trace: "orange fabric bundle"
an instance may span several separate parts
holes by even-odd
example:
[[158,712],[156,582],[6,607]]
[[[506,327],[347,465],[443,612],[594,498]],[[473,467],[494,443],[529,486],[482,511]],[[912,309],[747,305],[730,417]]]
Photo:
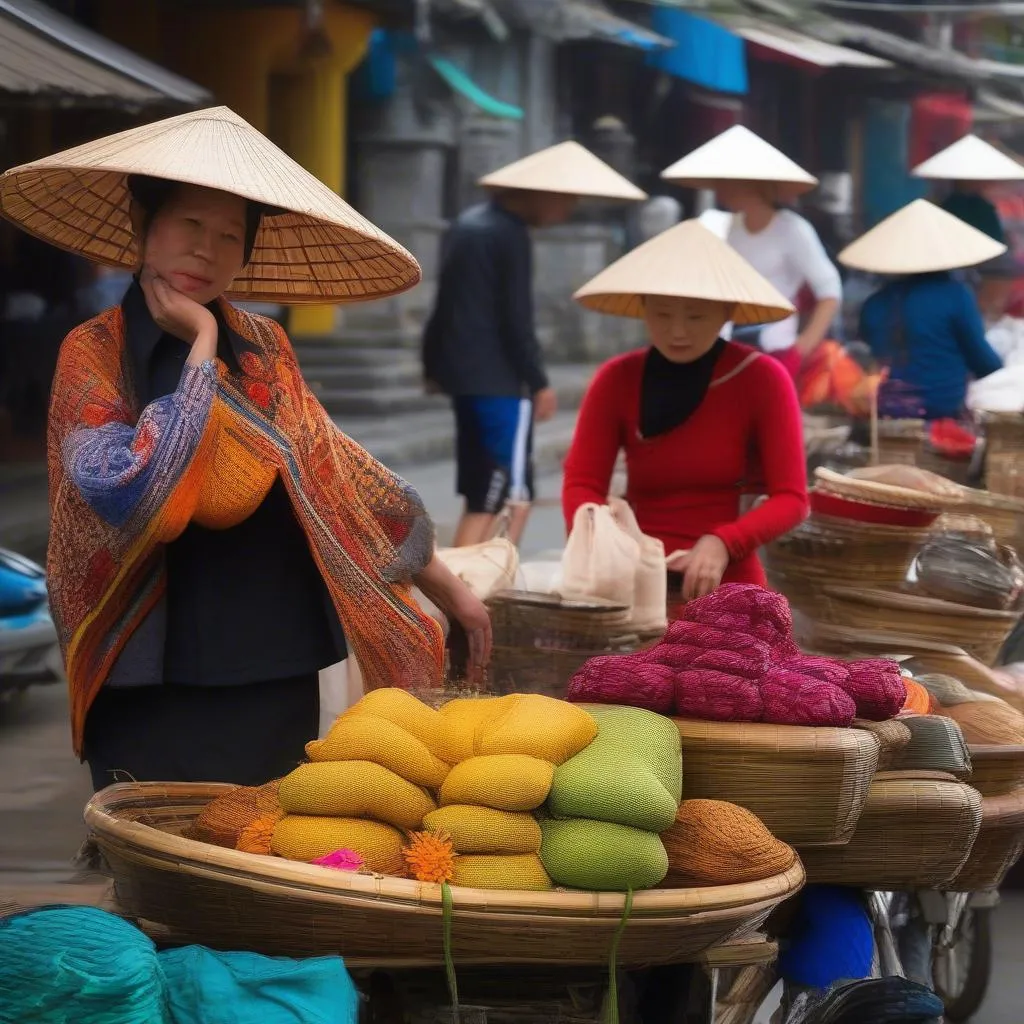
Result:
[[[207,804],[196,818],[186,837],[194,840],[232,849],[246,848],[244,852],[269,853],[269,832],[264,849],[257,837],[268,830],[272,833],[273,825],[284,815],[278,797],[279,779],[258,787],[238,786]],[[244,835],[245,843],[239,846]]]
[[806,409],[825,404],[838,405],[850,414],[863,415],[870,411],[870,396],[874,381],[837,341],[825,340],[806,359],[799,376],[798,389],[801,407]]
[[1024,744],[1024,714],[1002,701],[970,701],[941,709],[942,713],[956,721],[960,727],[966,741],[970,744],[1000,744],[1017,745]]
[[660,835],[669,859],[669,871],[661,885],[667,889],[741,883],[761,880],[788,870],[796,860],[796,853],[791,847],[775,838],[757,816],[738,805],[718,800],[694,799],[683,801],[678,810],[675,823]]
[[924,715],[934,713],[937,709],[937,703],[927,689],[920,684],[910,679],[904,679],[907,691],[907,697],[901,712]]

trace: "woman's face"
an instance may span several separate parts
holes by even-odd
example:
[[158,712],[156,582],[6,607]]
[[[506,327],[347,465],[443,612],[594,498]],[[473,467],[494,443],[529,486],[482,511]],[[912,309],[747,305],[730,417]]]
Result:
[[710,351],[732,313],[732,308],[727,304],[715,301],[675,297],[647,296],[644,301],[644,316],[651,342],[661,355],[673,363],[684,364],[693,362]]
[[178,290],[204,306],[227,290],[243,267],[246,229],[246,200],[225,192],[189,185],[180,185],[152,219],[143,243],[143,264]]
[[772,205],[773,193],[773,188],[770,183],[762,183],[739,181],[723,181],[718,183],[715,190],[717,202],[728,211],[736,213],[743,213],[751,208]]

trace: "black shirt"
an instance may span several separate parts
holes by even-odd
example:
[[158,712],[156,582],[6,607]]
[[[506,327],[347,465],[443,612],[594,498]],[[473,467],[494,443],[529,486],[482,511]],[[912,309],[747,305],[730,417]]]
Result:
[[466,209],[449,228],[442,243],[441,268],[435,306],[423,337],[424,374],[450,396],[500,396],[519,397],[536,393],[548,385],[533,319],[531,239],[525,222],[493,201]]
[[[278,479],[258,509],[242,523],[224,530],[212,530],[194,523],[166,547],[167,597],[167,624],[163,678],[170,683],[214,686],[270,681],[311,673],[344,659],[347,653],[342,628],[283,483]],[[123,302],[129,360],[139,406],[176,391],[190,346],[161,331],[150,315],[140,286],[133,283]],[[226,326],[216,306],[211,306],[220,326],[217,354],[233,372],[239,372],[239,355],[253,346]]]

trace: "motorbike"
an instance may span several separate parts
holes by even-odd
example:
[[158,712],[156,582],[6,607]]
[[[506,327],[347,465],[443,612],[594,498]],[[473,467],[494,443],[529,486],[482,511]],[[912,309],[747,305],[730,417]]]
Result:
[[0,701],[8,700],[22,693],[33,684],[58,682],[64,677],[55,626],[49,613],[45,571],[36,563],[11,551],[0,548]]

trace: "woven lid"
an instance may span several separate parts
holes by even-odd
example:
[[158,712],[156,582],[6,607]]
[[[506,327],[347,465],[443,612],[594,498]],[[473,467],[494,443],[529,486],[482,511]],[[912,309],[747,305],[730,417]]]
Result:
[[577,142],[570,140],[529,155],[488,174],[478,180],[478,185],[493,190],[511,189],[544,192],[623,201],[641,201],[647,199],[647,194]]
[[844,249],[837,259],[845,266],[872,273],[898,275],[934,272],[974,266],[1006,252],[1006,246],[923,198],[918,199],[891,215]]
[[396,294],[416,285],[421,273],[415,258],[229,108],[217,107],[180,115],[97,140],[7,171],[0,179],[0,202],[4,216],[37,237],[106,265],[135,268],[138,256],[129,216],[130,199],[125,178],[129,174],[146,175],[223,190],[283,212],[263,216],[249,263],[232,284],[228,295],[241,299],[288,303],[356,301]]
[[793,196],[812,190],[819,181],[780,151],[744,126],[735,125],[662,171],[661,179],[696,188],[713,188],[720,181],[746,181],[773,182],[789,186],[787,190]]
[[574,298],[587,308],[608,314],[640,318],[643,314],[643,296],[650,295],[712,300],[735,305],[732,321],[737,324],[755,324],[783,320],[794,312],[794,307],[779,292],[733,249],[696,220],[689,220],[669,229],[626,254],[597,275],[575,293]]
[[1002,182],[1024,180],[1024,165],[973,134],[969,134],[913,169],[912,175],[919,178],[956,181],[979,181]]

